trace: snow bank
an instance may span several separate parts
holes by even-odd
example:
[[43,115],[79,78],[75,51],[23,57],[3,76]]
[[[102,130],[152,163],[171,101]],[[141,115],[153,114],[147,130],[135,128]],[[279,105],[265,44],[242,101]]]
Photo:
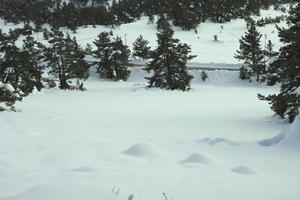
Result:
[[281,141],[279,145],[283,147],[294,149],[299,149],[300,151],[300,116],[298,115],[294,122],[291,125],[287,130],[285,138]]
[[266,139],[259,142],[260,145],[267,146],[271,146],[277,144],[281,147],[293,149],[300,149],[300,116],[298,115],[295,120],[290,126],[286,128],[279,134],[272,138]]
[[[208,78],[205,82],[201,80],[201,70],[189,70],[189,72],[193,77],[191,84],[201,84],[216,85],[221,86],[219,85],[226,86],[249,86],[250,84],[248,81],[244,81],[240,79],[239,78],[239,72],[237,71],[219,70],[211,71],[207,71],[203,70],[207,73],[208,77]],[[140,82],[144,83],[146,82],[145,77],[149,77],[152,75],[151,74],[141,68],[133,68],[132,70],[131,68],[131,73],[129,78],[128,81],[133,82]],[[252,85],[254,84],[256,83],[252,83]]]

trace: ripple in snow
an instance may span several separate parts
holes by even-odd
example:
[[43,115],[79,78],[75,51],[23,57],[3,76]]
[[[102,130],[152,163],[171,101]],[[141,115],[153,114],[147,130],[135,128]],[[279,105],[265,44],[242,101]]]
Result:
[[205,138],[203,139],[198,141],[198,142],[203,143],[205,143],[209,145],[213,145],[212,146],[220,143],[224,143],[232,146],[237,146],[238,144],[239,143],[223,138]]
[[142,156],[149,157],[157,156],[163,153],[161,149],[153,144],[149,143],[139,143],[130,147],[126,150],[122,152],[121,153],[132,156],[139,156],[144,157]]
[[216,165],[220,162],[212,156],[208,154],[204,153],[194,153],[192,154],[181,161],[180,162],[180,163],[185,164],[195,164],[212,165]]
[[83,166],[72,170],[73,171],[87,173],[95,172],[96,170],[94,168],[87,166]]
[[249,175],[254,174],[258,174],[259,172],[260,171],[252,167],[244,165],[240,165],[242,166],[238,166],[231,169],[229,169],[233,172],[241,174],[247,174]]

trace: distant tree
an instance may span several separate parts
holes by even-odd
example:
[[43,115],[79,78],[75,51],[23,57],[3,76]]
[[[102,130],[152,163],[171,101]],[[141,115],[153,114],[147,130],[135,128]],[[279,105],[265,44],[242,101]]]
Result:
[[133,55],[134,57],[138,57],[142,59],[148,59],[150,55],[150,47],[147,45],[149,45],[149,41],[146,40],[140,35],[135,41],[133,44]]
[[89,74],[89,64],[85,60],[85,51],[80,47],[75,38],[71,38],[68,33],[65,38],[63,33],[56,29],[52,29],[48,43],[49,43],[49,47],[46,47],[45,52],[46,50],[46,56],[47,66],[49,69],[49,74],[52,80],[59,81],[59,85],[60,89],[80,89],[71,85],[71,79],[84,80],[88,78]]
[[268,40],[268,42],[266,46],[265,55],[268,59],[269,59],[277,55],[277,51],[276,53],[273,49],[274,45],[271,40]]
[[195,57],[188,54],[192,51],[188,45],[179,43],[179,40],[173,38],[174,32],[165,18],[161,18],[158,27],[158,31],[157,35],[158,39],[158,46],[156,50],[152,54],[150,63],[147,65],[146,70],[149,72],[153,72],[153,77],[148,77],[145,79],[149,80],[148,87],[155,87],[173,90],[180,90],[185,91],[190,89],[190,83],[192,76],[188,74],[186,65],[187,61]]
[[240,41],[240,46],[238,51],[237,49],[235,56],[234,56],[236,59],[244,61],[244,64],[240,71],[241,72],[240,77],[243,77],[244,79],[248,79],[251,81],[253,76],[253,78],[258,82],[260,82],[264,81],[265,68],[264,57],[264,51],[261,49],[260,40],[262,36],[258,31],[256,28],[255,23],[252,19],[249,26],[249,27],[247,31]]
[[113,38],[113,32],[103,32],[98,35],[98,39],[95,40],[94,43],[97,49],[93,51],[93,56],[100,61],[94,63],[97,67],[97,72],[100,73],[100,77],[105,79],[118,80],[127,80],[130,74],[127,68],[130,52],[127,46],[123,44],[122,39],[121,41],[120,37]]
[[274,61],[271,65],[275,77],[277,77],[276,82],[279,82],[281,85],[280,93],[275,95],[265,96],[260,94],[258,95],[259,99],[263,100],[267,100],[271,105],[271,109],[276,113],[283,118],[288,118],[289,122],[292,122],[299,113],[300,99],[300,95],[299,91],[300,85],[300,42],[299,38],[300,32],[300,3],[298,2],[295,7],[291,9],[290,15],[288,19],[290,26],[287,28],[279,28],[279,33],[280,41],[285,44],[280,50],[280,53],[277,60]]

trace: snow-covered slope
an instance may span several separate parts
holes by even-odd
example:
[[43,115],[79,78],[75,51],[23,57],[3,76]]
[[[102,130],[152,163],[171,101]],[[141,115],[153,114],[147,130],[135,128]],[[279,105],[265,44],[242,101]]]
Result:
[[274,116],[267,103],[257,100],[256,94],[260,92],[266,94],[276,92],[276,88],[267,87],[246,83],[241,85],[235,72],[209,72],[210,79],[204,84],[199,78],[193,80],[191,92],[169,91],[145,88],[144,72],[135,69],[129,82],[113,82],[101,81],[93,74],[86,83],[87,92],[63,91],[57,89],[45,90],[29,97],[15,106],[23,111],[15,113],[8,112],[0,114],[0,200],[50,200],[57,199],[80,200],[84,199],[95,200],[101,199],[116,200],[126,200],[129,194],[134,194],[134,199],[149,200],[164,198],[162,193],[166,193],[167,199],[254,200],[298,200],[300,195],[299,148],[291,151],[286,148],[265,147],[258,144],[262,139],[274,137],[281,129],[288,127],[287,123]]
[[[244,19],[237,19],[230,22],[221,24],[210,22],[208,19],[205,23],[201,23],[197,28],[197,34],[194,30],[190,31],[185,31],[178,27],[172,27],[175,31],[175,37],[188,44],[192,46],[192,53],[197,56],[190,62],[196,67],[198,63],[202,63],[201,67],[203,67],[203,63],[206,63],[205,67],[215,66],[215,63],[222,64],[235,64],[239,62],[232,56],[239,47],[239,40],[246,30],[246,25]],[[114,34],[120,36],[132,50],[132,44],[139,35],[143,35],[145,39],[149,40],[152,48],[155,48],[156,44],[156,24],[147,24],[147,18],[142,16],[141,20],[128,24],[124,24],[119,27],[112,29],[109,27],[101,26],[97,26],[94,28],[91,26],[79,28],[76,34],[71,34],[76,36],[80,44],[84,46],[88,43],[92,44],[100,32],[113,30]],[[278,38],[278,32],[273,23],[259,29],[263,35],[261,42],[264,47],[265,39],[270,40],[275,44],[274,49],[277,50],[281,45]],[[253,17],[256,19],[266,17],[274,17],[282,15],[282,12],[271,9],[269,10],[263,10],[261,17]],[[1,20],[0,25],[3,31],[7,31],[11,28],[20,27],[22,25],[6,24]],[[36,39],[42,40],[42,33],[36,34]],[[218,36],[219,41],[215,42],[213,37],[214,35]],[[286,26],[286,22],[281,22],[278,26]],[[233,65],[228,67],[236,68],[240,66]],[[62,29],[67,33],[68,29]]]
[[300,148],[300,117],[298,116],[293,123],[287,130],[286,132],[286,136],[282,141],[280,144],[280,146],[283,146],[287,148],[290,148],[299,150]]

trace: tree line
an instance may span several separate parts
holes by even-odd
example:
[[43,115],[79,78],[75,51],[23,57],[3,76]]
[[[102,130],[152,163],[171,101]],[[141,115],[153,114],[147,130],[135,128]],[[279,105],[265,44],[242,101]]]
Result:
[[[85,49],[79,45],[75,37],[72,38],[68,33],[64,33],[58,29],[53,28],[49,31],[46,29],[43,36],[47,43],[45,45],[39,42],[32,36],[33,28],[27,24],[22,28],[12,30],[8,33],[0,32],[0,110],[14,110],[14,103],[19,100],[28,95],[35,90],[40,90],[45,87],[49,88],[58,86],[62,90],[85,90],[82,80],[89,78],[89,67],[94,66],[102,79],[114,80],[115,81],[122,80],[126,81],[130,74],[130,70],[128,70],[130,51],[119,36],[114,37],[113,32],[101,32],[93,43],[96,47],[94,51],[89,44]],[[177,39],[173,38],[174,32],[171,27],[163,14],[158,23],[158,48],[152,51],[148,45],[150,43],[140,35],[133,44],[134,47],[133,56],[140,59],[149,60],[149,64],[145,68],[148,72],[153,71],[153,76],[145,78],[148,80],[148,87],[155,87],[169,89],[173,90],[177,89],[185,91],[190,89],[190,81],[193,77],[188,74],[186,65],[187,61],[195,57],[190,55],[191,49],[187,44],[183,44]],[[16,42],[21,36],[25,36],[22,47],[17,47]],[[87,56],[92,56],[94,61],[89,62]],[[43,75],[47,70],[47,76]]]
[[[94,42],[95,50],[89,45],[84,49],[77,43],[76,38],[71,38],[69,34],[65,34],[56,28],[44,31],[44,37],[48,44],[44,45],[36,41],[32,36],[33,28],[26,24],[23,28],[14,30],[7,33],[0,32],[0,110],[13,109],[13,104],[34,90],[39,90],[44,87],[53,87],[57,85],[61,89],[74,89],[85,90],[81,80],[87,79],[89,75],[89,68],[94,65],[101,78],[113,80],[127,80],[130,74],[127,67],[130,52],[119,36],[114,37],[113,32],[102,32]],[[257,29],[256,24],[251,18],[247,19],[247,31],[240,41],[240,47],[235,54],[235,58],[244,62],[240,70],[240,78],[251,82],[255,81],[269,85],[280,84],[280,90],[278,94],[266,96],[259,94],[258,98],[269,102],[273,111],[283,118],[287,118],[291,123],[299,113],[300,99],[299,89],[300,83],[300,42],[299,38],[300,32],[300,2],[291,9],[288,19],[289,28],[282,28],[278,27],[280,40],[284,45],[278,52],[274,52],[272,41],[267,42],[264,49],[261,45],[262,34]],[[192,76],[188,74],[186,64],[195,56],[191,55],[191,48],[186,44],[182,44],[179,40],[174,38],[174,32],[167,20],[167,15],[162,14],[157,22],[157,48],[152,51],[148,45],[150,43],[141,36],[134,42],[133,56],[148,60],[145,70],[152,73],[152,77],[145,77],[148,81],[148,87],[155,87],[173,90],[189,91]],[[25,36],[22,47],[17,47],[16,42],[21,35]],[[94,57],[94,63],[87,62],[86,56]],[[43,77],[46,68],[48,73],[47,78]],[[203,73],[201,79],[207,79]]]
[[147,16],[149,23],[154,22],[154,16],[165,14],[168,19],[172,21],[174,25],[179,26],[186,30],[194,29],[202,22],[209,19],[215,22],[226,22],[236,18],[245,18],[253,14],[259,15],[260,9],[269,7],[273,4],[277,10],[280,4],[296,1],[294,0],[204,0],[114,0],[71,0],[67,1],[59,0],[28,0],[24,1],[16,0],[0,0],[0,17],[9,22],[17,23],[22,22],[34,22],[37,28],[46,23],[50,24],[55,27],[67,27],[75,31],[78,26],[89,25],[102,25],[117,26],[121,24],[133,22],[143,16]]

